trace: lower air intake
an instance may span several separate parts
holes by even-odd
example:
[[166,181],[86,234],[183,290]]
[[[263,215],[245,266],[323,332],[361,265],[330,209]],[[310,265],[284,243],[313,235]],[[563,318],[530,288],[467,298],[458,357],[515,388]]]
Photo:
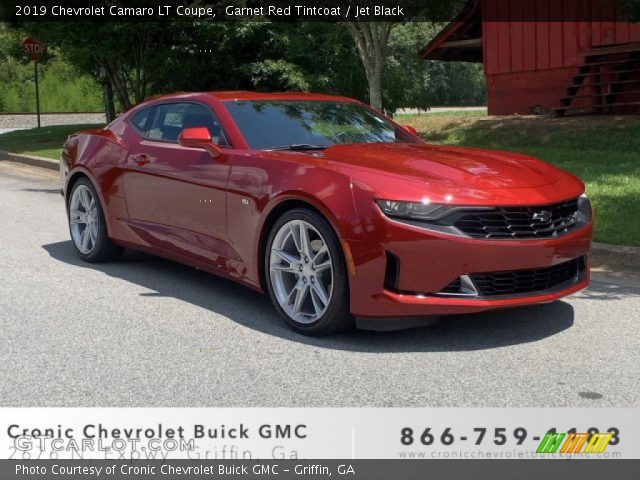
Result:
[[[576,283],[581,280],[586,269],[586,259],[582,257],[573,260],[549,267],[533,269],[470,274],[468,277],[472,282],[477,292],[477,296],[486,297],[525,294],[532,294],[548,291],[572,281]],[[438,293],[446,295],[455,295],[460,288],[460,279],[457,279]]]

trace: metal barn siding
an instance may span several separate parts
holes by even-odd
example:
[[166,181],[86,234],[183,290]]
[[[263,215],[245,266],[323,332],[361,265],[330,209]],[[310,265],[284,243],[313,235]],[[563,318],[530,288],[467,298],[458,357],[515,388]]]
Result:
[[[585,94],[586,89],[597,88],[598,82],[617,81],[619,77],[606,77],[615,71],[608,67],[584,67],[587,57],[593,56],[592,63],[615,62],[621,59],[616,51],[610,51],[609,57],[592,55],[594,49],[605,47],[614,48],[640,42],[640,25],[619,21],[607,21],[620,18],[613,0],[471,0],[466,7],[466,13],[462,14],[438,37],[422,50],[421,55],[426,59],[456,60],[469,57],[469,47],[473,45],[471,37],[477,36],[483,47],[478,60],[482,59],[487,80],[488,108],[490,115],[528,114],[534,111],[552,111],[565,104],[570,105],[566,110],[576,109],[591,102],[606,100]],[[567,101],[567,88],[575,82],[581,85]],[[464,26],[481,20],[481,29],[474,30]],[[583,83],[575,78],[582,75],[590,79]],[[464,55],[459,52],[466,46],[468,51]]]

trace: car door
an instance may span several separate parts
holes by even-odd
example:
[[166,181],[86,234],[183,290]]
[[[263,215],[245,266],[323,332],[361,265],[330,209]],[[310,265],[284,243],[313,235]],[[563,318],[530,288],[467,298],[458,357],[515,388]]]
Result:
[[130,125],[135,131],[136,141],[131,142],[124,172],[124,191],[129,217],[127,223],[145,242],[214,264],[225,269],[228,251],[226,200],[226,190],[229,168],[223,157],[216,159],[202,149],[188,148],[178,145],[178,137],[183,129],[191,127],[208,127],[214,141],[223,147],[227,144],[219,123],[211,110],[203,104],[188,102],[160,103],[150,108],[148,112],[141,111],[131,119]]

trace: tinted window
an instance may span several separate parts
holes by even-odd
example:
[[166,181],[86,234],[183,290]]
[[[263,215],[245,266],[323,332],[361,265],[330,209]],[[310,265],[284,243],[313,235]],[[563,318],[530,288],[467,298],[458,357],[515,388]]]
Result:
[[271,100],[260,100],[256,101],[226,101],[225,105],[250,147],[256,149],[265,149],[283,147],[298,144],[307,144],[325,146],[350,143],[401,142],[416,142],[411,136],[402,129],[359,104],[347,102]]
[[159,104],[147,133],[148,138],[154,140],[177,142],[178,137],[184,128],[199,127],[207,127],[212,137],[213,142],[220,145],[227,145],[219,123],[208,108],[200,104],[188,103]]
[[151,108],[146,108],[136,113],[132,118],[130,122],[138,132],[145,136],[146,136],[147,131],[146,129],[150,115],[154,109],[152,106]]

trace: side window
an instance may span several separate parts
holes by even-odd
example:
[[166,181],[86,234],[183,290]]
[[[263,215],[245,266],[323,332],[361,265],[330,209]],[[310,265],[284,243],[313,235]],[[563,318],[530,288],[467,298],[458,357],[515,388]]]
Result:
[[141,110],[134,115],[130,121],[131,125],[143,136],[147,136],[147,127],[149,123],[149,119],[153,116],[153,112],[155,109],[155,107],[146,108]]
[[172,103],[170,104],[162,104],[156,107],[156,111],[147,134],[148,139],[172,142],[177,142],[178,136],[185,128],[198,127],[207,127],[214,143],[224,146],[229,145],[217,120],[209,109],[203,105],[191,103]]

